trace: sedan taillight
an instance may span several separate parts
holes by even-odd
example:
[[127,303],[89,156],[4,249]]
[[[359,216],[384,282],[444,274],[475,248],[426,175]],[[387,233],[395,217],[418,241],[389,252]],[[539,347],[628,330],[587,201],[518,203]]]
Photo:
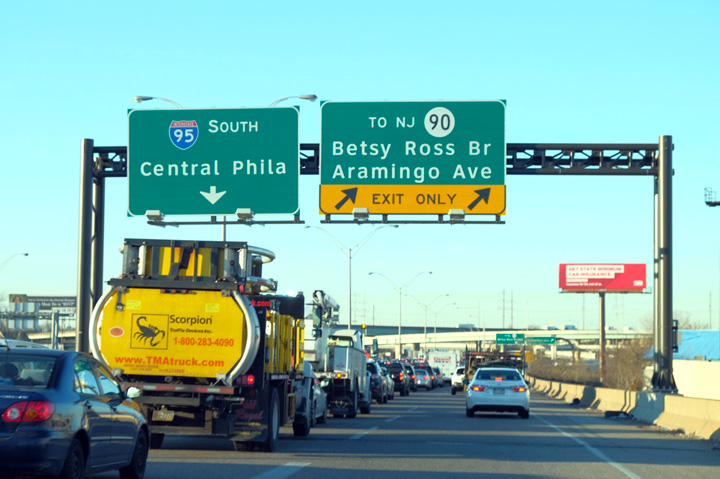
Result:
[[472,392],[473,391],[481,392],[484,391],[487,387],[488,386],[480,385],[475,385],[471,387]]
[[53,414],[55,409],[54,403],[46,401],[23,401],[14,404],[7,408],[3,414],[2,419],[7,422],[36,422],[48,420]]
[[513,391],[518,392],[523,392],[527,391],[527,388],[522,386],[514,386],[512,387]]

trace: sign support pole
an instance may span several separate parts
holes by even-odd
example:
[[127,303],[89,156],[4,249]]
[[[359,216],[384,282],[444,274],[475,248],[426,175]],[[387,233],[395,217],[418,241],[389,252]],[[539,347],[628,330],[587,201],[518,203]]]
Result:
[[89,351],[89,344],[86,332],[88,328],[92,306],[91,298],[92,255],[89,246],[92,241],[92,197],[94,141],[90,139],[83,139],[81,147],[80,190],[78,267],[77,300],[76,343],[75,349],[80,352]]
[[655,258],[656,286],[655,329],[654,372],[652,380],[653,390],[660,392],[678,392],[673,378],[672,316],[673,312],[672,283],[672,148],[672,136],[661,136],[659,142],[659,158],[658,173],[655,180],[656,200],[656,219]]
[[599,349],[598,354],[599,368],[600,382],[602,382],[604,378],[605,366],[605,348],[606,342],[605,331],[606,305],[605,298],[606,292],[600,292],[599,295],[599,327]]

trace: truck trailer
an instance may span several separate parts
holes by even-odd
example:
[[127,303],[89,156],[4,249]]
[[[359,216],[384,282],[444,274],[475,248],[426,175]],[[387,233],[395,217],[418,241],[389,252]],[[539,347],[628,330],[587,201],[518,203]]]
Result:
[[150,426],[152,448],[160,448],[165,435],[200,435],[228,437],[237,450],[275,450],[281,425],[292,425],[295,436],[307,436],[311,428],[310,401],[313,381],[310,368],[303,364],[304,297],[276,295],[277,282],[262,277],[262,267],[276,258],[271,251],[251,246],[244,242],[219,242],[128,239],[124,242],[122,274],[108,282],[110,286],[95,307],[91,319],[89,339],[92,354],[112,369],[124,388],[135,386],[144,391],[138,400]]

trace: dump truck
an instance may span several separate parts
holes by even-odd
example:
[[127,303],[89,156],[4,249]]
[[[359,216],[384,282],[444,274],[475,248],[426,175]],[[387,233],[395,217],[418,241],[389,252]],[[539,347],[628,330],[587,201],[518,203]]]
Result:
[[318,290],[313,293],[311,318],[306,319],[305,332],[312,331],[312,337],[306,336],[304,343],[305,348],[304,357],[305,361],[311,362],[316,375],[327,394],[328,402],[328,411],[335,417],[356,417],[358,409],[364,414],[370,413],[372,401],[369,376],[366,365],[367,357],[362,345],[363,331],[351,329],[337,329],[337,323],[339,306],[336,301],[323,291]]
[[262,266],[275,259],[274,252],[240,242],[223,242],[128,239],[124,241],[122,274],[108,282],[110,287],[98,302],[91,316],[89,341],[92,354],[110,368],[125,388],[135,386],[143,390],[139,402],[148,421],[151,433],[151,447],[160,448],[165,435],[199,435],[228,437],[237,450],[275,450],[281,425],[292,425],[295,436],[307,436],[310,429],[310,402],[313,380],[302,359],[303,323],[305,303],[303,295],[285,296],[275,294],[277,282],[262,277]]

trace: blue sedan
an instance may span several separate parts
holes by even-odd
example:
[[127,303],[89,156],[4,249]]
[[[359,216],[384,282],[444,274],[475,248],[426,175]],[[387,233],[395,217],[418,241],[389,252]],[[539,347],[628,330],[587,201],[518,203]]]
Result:
[[135,387],[123,391],[108,369],[94,358],[82,353],[44,349],[14,348],[10,344],[0,339],[0,476],[37,475],[79,479],[85,474],[117,469],[122,479],[143,479],[148,453],[148,428],[139,406],[133,399],[142,393]]

